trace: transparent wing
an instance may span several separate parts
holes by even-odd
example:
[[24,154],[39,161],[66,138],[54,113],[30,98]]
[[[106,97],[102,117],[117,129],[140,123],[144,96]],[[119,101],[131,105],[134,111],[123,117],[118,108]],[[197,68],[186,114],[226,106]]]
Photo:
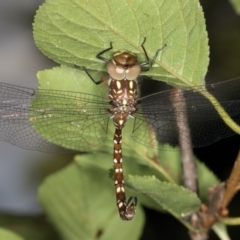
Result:
[[[183,111],[187,113],[188,124],[191,132],[193,148],[208,145],[218,140],[235,134],[222,120],[211,103],[201,94],[191,89],[186,89],[179,93],[172,94],[174,93],[171,91],[166,91],[147,96],[139,100],[139,107],[135,115],[135,123],[132,135],[134,140],[140,143],[151,147],[156,146],[157,140],[161,143],[168,143],[174,146],[178,145],[178,135],[175,114],[179,114]],[[208,91],[217,98],[220,103],[236,123],[240,124],[240,79],[236,79],[208,86],[207,87]],[[172,101],[179,103],[179,107],[174,111]],[[185,98],[187,105],[185,109],[181,103]],[[199,90],[204,91],[203,88],[199,87]],[[155,134],[151,133],[151,129]]]
[[48,90],[36,90],[8,84],[0,83],[0,139],[25,149],[30,149],[48,152],[58,151],[60,149],[55,145],[59,145],[65,148],[81,151],[87,151],[93,148],[102,142],[106,137],[108,122],[110,115],[108,111],[109,105],[108,100],[98,96],[82,93]]
[[[106,138],[108,122],[110,115],[108,111],[109,105],[108,100],[98,96],[82,93],[48,90],[37,90],[0,83],[0,139],[23,148],[49,152],[58,151],[57,145],[73,150],[88,151],[102,143]],[[135,119],[135,123],[132,136],[135,141],[148,146],[154,147],[158,141],[162,143],[169,143],[172,145],[178,145],[178,135],[175,114],[181,114],[184,110],[187,114],[192,137],[193,146],[198,147],[210,144],[220,139],[233,135],[234,133],[223,121],[219,116],[212,104],[199,93],[190,89],[186,89],[180,93],[174,94],[170,91],[160,92],[140,99],[137,107],[137,111],[134,115]],[[214,95],[236,123],[240,123],[240,79],[235,79],[225,82],[208,86],[208,91]],[[172,103],[173,100],[180,103],[178,109],[174,111]],[[187,106],[186,109],[181,106],[182,99],[186,99]]]

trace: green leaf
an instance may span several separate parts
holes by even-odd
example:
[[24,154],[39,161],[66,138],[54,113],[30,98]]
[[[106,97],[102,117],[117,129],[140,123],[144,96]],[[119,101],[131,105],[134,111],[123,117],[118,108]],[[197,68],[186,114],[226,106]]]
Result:
[[149,177],[150,176],[128,176],[128,182],[130,186],[153,199],[156,202],[164,209],[180,220],[185,217],[198,210],[201,203],[199,199],[196,194],[189,190],[180,186],[166,182],[162,182],[153,176]]
[[[140,1],[136,0],[132,1],[122,0],[120,5],[118,1],[108,0],[104,0],[100,2],[81,0],[54,0],[46,1],[39,9],[35,17],[34,28],[34,38],[37,46],[44,54],[58,63],[65,64],[84,66],[94,71],[105,71],[105,64],[96,58],[96,54],[109,47],[111,41],[114,48],[111,53],[124,49],[128,50],[137,54],[140,62],[146,61],[143,50],[141,47],[144,37],[146,37],[145,47],[150,58],[152,58],[158,49],[162,48],[165,44],[167,45],[159,54],[154,66],[150,72],[144,74],[152,77],[157,80],[164,80],[175,85],[190,85],[188,86],[203,84],[208,64],[208,42],[203,13],[199,1],[193,0],[189,0],[181,1],[177,0],[169,1],[162,0]],[[105,55],[110,59],[110,53]]]
[[[66,239],[69,239],[70,234],[74,234],[74,239],[78,236],[84,237],[82,232],[88,231],[94,234],[105,228],[103,217],[108,218],[108,215],[114,214],[117,221],[113,223],[118,225],[120,220],[115,202],[115,191],[112,177],[108,178],[108,172],[112,165],[112,155],[97,153],[79,156],[75,158],[78,167],[74,164],[49,178],[43,185],[40,190],[40,198],[46,211],[57,228]],[[137,196],[138,200],[137,213],[133,221],[143,221],[141,205],[160,211],[167,211],[189,228],[191,228],[185,220],[185,217],[199,208],[200,202],[196,194],[180,186],[162,181],[177,175],[180,176],[178,182],[181,178],[181,168],[174,165],[180,165],[178,158],[174,159],[167,158],[168,154],[165,154],[166,158],[160,160],[160,165],[149,164],[152,160],[148,159],[149,163],[142,164],[147,158],[141,160],[136,156],[124,156],[123,161],[123,167],[126,185],[125,189],[127,197],[132,196]],[[211,182],[211,173],[205,168],[199,171],[203,174],[202,178]],[[96,229],[88,229],[82,222],[87,218],[94,222],[92,225],[97,226]],[[77,229],[77,225],[83,226],[83,229]],[[103,223],[103,227],[99,226],[99,222]],[[127,152],[131,155],[130,148]],[[163,167],[167,168],[159,171]],[[164,164],[168,162],[168,166]],[[170,154],[169,157],[174,155]]]
[[5,240],[23,240],[23,238],[12,232],[6,229],[2,228],[0,228],[0,239]]
[[216,223],[218,224],[214,224],[212,228],[212,229],[216,234],[219,238],[221,240],[230,240],[230,238],[227,231],[226,225],[225,225],[221,223]]
[[41,71],[38,72],[37,76],[39,84],[39,89],[60,90],[64,91],[81,92],[98,95],[98,96],[107,97],[107,88],[105,84],[101,84],[97,85],[91,81],[91,80],[85,73],[85,72],[72,68],[64,66],[60,66],[62,67],[55,67],[51,69],[48,69]]
[[236,225],[240,225],[240,217],[229,217],[221,219],[221,222],[225,224],[226,225],[233,225],[231,226]]
[[[106,92],[106,87],[102,84],[97,86],[88,78],[84,72],[67,67],[61,66],[63,67],[57,67],[50,70],[46,70],[38,73],[38,77],[40,86],[39,92],[32,102],[31,107],[32,114],[30,119],[33,126],[38,133],[49,141],[66,148],[76,150],[86,151],[89,149],[87,148],[94,149],[91,143],[96,144],[96,140],[97,138],[100,144],[106,137],[108,119],[110,114],[106,111],[101,115],[98,110],[93,109],[93,107],[89,109],[85,103],[90,101],[96,104],[99,102],[106,105],[107,110],[109,106],[105,98],[101,98]],[[87,114],[83,114],[87,111],[96,111],[96,115],[92,114],[90,120]],[[58,90],[64,90],[60,96]],[[89,140],[86,144],[85,136]],[[88,95],[93,93],[97,96]],[[82,103],[83,99],[87,102]]]
[[[114,185],[112,181],[107,175],[106,167],[100,156],[100,162],[99,167],[90,163],[96,160],[93,155],[86,155],[84,156],[79,156],[78,164],[74,163],[61,171],[47,178],[39,189],[39,198],[47,214],[64,239],[68,240],[89,239],[116,239],[116,235],[120,239],[139,239],[143,227],[144,219],[143,211],[138,207],[137,216],[132,221],[126,222],[120,219],[116,205]],[[88,159],[92,156],[92,160]]]
[[[138,198],[139,205],[142,204],[149,207],[159,211],[164,211],[168,210],[172,214],[179,219],[197,210],[200,204],[199,200],[196,196],[196,194],[184,188],[177,185],[159,181],[159,179],[165,180],[163,176],[153,168],[144,166],[138,163],[137,158],[131,157],[124,157],[123,162],[123,170],[126,181],[126,187],[125,191],[128,196],[137,196]],[[88,155],[84,158],[80,157],[76,158],[77,163],[81,166],[84,164],[89,166],[89,168],[93,167],[97,167],[100,169],[105,169],[105,171],[110,168],[112,160],[108,154],[102,154],[94,154]],[[144,176],[146,177],[133,176],[131,175],[137,175]],[[178,200],[180,203],[176,204],[176,197]],[[154,174],[157,177],[153,177]],[[112,180],[112,185],[113,183],[113,178]],[[112,187],[113,192],[113,185]]]
[[[50,239],[59,240],[59,237],[55,230],[49,223],[49,221],[44,217],[46,216],[25,216],[17,214],[15,215],[12,213],[1,213],[0,218],[0,226],[21,236],[21,240],[25,239],[26,240],[43,240]],[[7,240],[8,238],[4,238],[1,234],[3,234],[0,229],[0,238],[2,240],[2,239]]]
[[199,161],[197,161],[197,170],[198,178],[199,196],[202,201],[206,202],[208,201],[207,197],[208,193],[208,189],[212,186],[216,184],[220,183],[220,182],[216,175],[203,163]]
[[240,15],[240,1],[238,0],[230,0],[230,2],[232,5],[237,14]]

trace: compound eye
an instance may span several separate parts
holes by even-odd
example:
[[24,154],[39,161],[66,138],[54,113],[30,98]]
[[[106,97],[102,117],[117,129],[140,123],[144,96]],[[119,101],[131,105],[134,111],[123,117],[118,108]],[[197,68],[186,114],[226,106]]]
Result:
[[138,63],[137,65],[135,65],[131,67],[130,66],[126,72],[126,79],[131,80],[133,80],[137,78],[141,71],[141,67]]
[[121,80],[125,79],[126,71],[125,69],[121,67],[116,65],[112,62],[109,62],[107,65],[107,71],[110,76],[114,79],[117,80]]

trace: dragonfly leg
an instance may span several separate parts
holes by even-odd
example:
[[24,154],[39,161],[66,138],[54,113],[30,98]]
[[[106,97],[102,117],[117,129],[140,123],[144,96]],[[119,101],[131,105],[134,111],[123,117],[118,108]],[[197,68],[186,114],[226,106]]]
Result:
[[154,63],[155,63],[157,57],[160,51],[164,49],[167,45],[166,44],[161,48],[156,51],[151,62],[149,59],[149,57],[146,50],[144,46],[145,40],[146,42],[146,37],[145,37],[142,44],[141,45],[142,48],[144,52],[146,60],[147,61],[139,64],[142,66],[148,65],[150,66],[141,69],[141,71],[149,71]]
[[102,51],[96,55],[97,58],[108,63],[109,61],[110,60],[102,56],[104,53],[112,49],[113,48],[112,43],[111,41],[110,43],[110,47]]

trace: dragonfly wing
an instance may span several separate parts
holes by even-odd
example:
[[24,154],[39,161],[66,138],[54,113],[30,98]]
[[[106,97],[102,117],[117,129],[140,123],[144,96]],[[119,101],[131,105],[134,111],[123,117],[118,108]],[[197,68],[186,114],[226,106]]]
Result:
[[[187,89],[180,92],[173,93],[171,90],[150,95],[139,100],[139,107],[135,115],[135,123],[133,133],[132,135],[134,140],[148,146],[156,145],[155,142],[168,143],[173,146],[178,145],[178,133],[176,121],[176,115],[186,114],[187,118],[181,120],[183,124],[188,124],[190,129],[193,147],[199,147],[208,145],[222,138],[228,137],[235,134],[225,123],[223,119],[221,119],[215,108],[202,94],[191,89]],[[236,123],[240,124],[240,81],[239,80],[209,86],[208,91],[214,95],[219,101],[221,105]],[[172,102],[176,102],[178,107],[174,108]],[[199,87],[199,91],[207,91],[203,88]],[[186,107],[184,107],[183,101],[186,101]],[[149,128],[151,130],[149,134]]]
[[48,152],[53,152],[58,150],[57,145],[73,150],[80,151],[88,151],[101,143],[106,138],[109,115],[108,108],[108,103],[106,99],[93,95],[81,93],[50,90],[36,90],[5,84],[0,84],[0,128],[1,134],[0,139],[25,149],[30,149]]

